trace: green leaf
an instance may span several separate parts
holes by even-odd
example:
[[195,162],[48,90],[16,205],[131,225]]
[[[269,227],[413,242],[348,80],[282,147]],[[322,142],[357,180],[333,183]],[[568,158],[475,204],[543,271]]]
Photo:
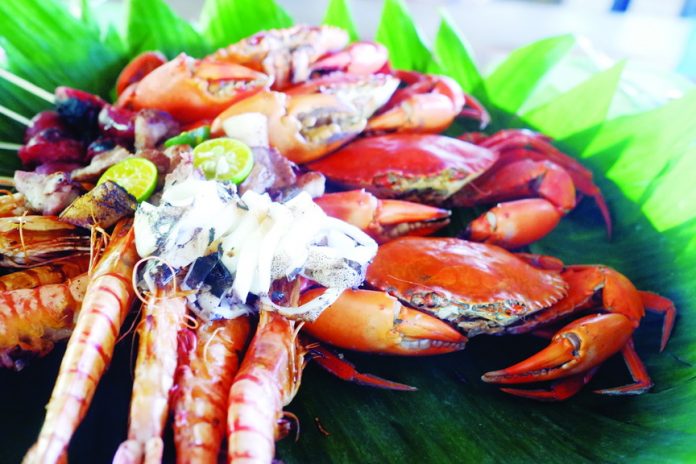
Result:
[[1,150],[0,148],[0,176],[5,176],[9,177],[13,176],[15,171],[21,168],[21,164],[18,158],[15,151]]
[[179,53],[184,52],[192,56],[199,57],[208,53],[209,49],[201,35],[186,21],[179,17],[164,0],[129,0],[127,5],[126,22],[126,36],[128,49],[131,55],[136,55],[144,51],[159,50],[171,59]]
[[643,204],[642,209],[645,214],[658,231],[663,231],[680,225],[690,220],[694,217],[693,211],[696,204],[696,190],[693,176],[696,171],[696,146],[692,146],[681,157],[675,156],[674,164],[667,172],[660,176],[649,196]]
[[[533,109],[522,115],[522,119],[529,125],[555,139],[562,139],[600,124],[605,120],[625,64],[621,62],[603,72],[596,74],[584,82],[538,107]],[[566,116],[570,114],[574,115],[571,119]]]
[[454,24],[449,15],[443,11],[441,20],[435,40],[433,51],[435,58],[440,65],[438,71],[455,79],[462,87],[464,91],[472,94],[483,102],[487,100],[482,76],[476,64],[471,48]]
[[50,91],[60,85],[73,86],[105,96],[113,83],[111,77],[123,66],[125,59],[121,52],[100,41],[98,31],[71,15],[55,0],[42,1],[0,1],[0,34],[10,49],[6,50],[11,71]]
[[392,66],[397,69],[426,71],[431,60],[431,54],[424,42],[411,16],[402,0],[385,0],[378,29],[375,36],[377,41],[381,43],[388,49]]
[[630,200],[637,201],[648,191],[653,181],[659,182],[659,177],[671,161],[679,159],[696,138],[696,89],[684,97],[651,111],[622,117],[606,122],[593,140],[582,153],[582,157],[605,172],[607,177],[616,183]]
[[206,0],[202,10],[201,21],[203,33],[214,48],[220,48],[231,44],[262,30],[268,29],[289,27],[293,24],[292,19],[274,0]]
[[511,114],[516,113],[525,101],[541,83],[543,78],[570,50],[576,41],[572,34],[555,37],[541,40],[512,52],[486,79],[485,83],[487,92],[491,99],[492,104],[501,110]]
[[348,0],[330,0],[324,17],[323,24],[336,26],[342,28],[348,32],[351,42],[358,41],[359,37],[354,21]]

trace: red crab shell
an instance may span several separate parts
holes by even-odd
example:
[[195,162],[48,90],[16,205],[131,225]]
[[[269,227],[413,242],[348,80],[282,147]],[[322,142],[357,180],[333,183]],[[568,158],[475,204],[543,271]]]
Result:
[[373,286],[388,292],[412,307],[432,313],[441,319],[455,323],[470,337],[480,333],[496,333],[527,316],[551,305],[565,296],[568,285],[557,271],[538,269],[500,247],[452,238],[403,237],[382,245],[367,272],[366,280]]
[[428,134],[391,134],[374,137],[363,138],[352,143],[332,154],[308,165],[309,169],[320,172],[332,181],[351,188],[363,188],[382,198],[400,198],[439,203],[490,168],[497,159],[497,155],[493,151],[459,140],[445,136]]

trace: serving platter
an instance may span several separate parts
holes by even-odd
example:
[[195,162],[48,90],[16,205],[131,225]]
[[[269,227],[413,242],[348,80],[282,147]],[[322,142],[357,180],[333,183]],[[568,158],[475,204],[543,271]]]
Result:
[[[692,316],[696,311],[696,286],[693,282],[696,256],[696,192],[692,179],[696,163],[696,90],[656,108],[606,119],[616,94],[622,90],[622,64],[603,70],[561,94],[543,91],[548,76],[572,50],[576,39],[570,36],[552,37],[514,51],[489,74],[483,76],[461,34],[445,15],[432,46],[426,46],[402,1],[386,0],[376,38],[388,47],[395,67],[448,74],[485,104],[494,117],[491,131],[504,127],[529,127],[555,137],[558,146],[591,168],[608,202],[615,225],[613,237],[608,241],[599,217],[589,201],[581,203],[552,234],[532,246],[532,251],[558,256],[568,263],[605,263],[625,273],[639,288],[656,291],[674,300],[680,315],[672,338],[664,353],[658,353],[660,320],[649,316],[636,334],[636,345],[656,385],[649,393],[635,397],[610,398],[592,394],[592,387],[611,386],[627,380],[625,369],[619,359],[607,363],[589,387],[568,402],[549,404],[509,397],[479,380],[481,374],[523,358],[544,343],[529,337],[475,337],[464,352],[432,358],[393,358],[349,354],[361,370],[418,387],[417,393],[380,391],[342,382],[311,365],[306,370],[300,394],[287,409],[299,417],[300,432],[278,443],[277,458],[285,462],[572,462],[688,462],[696,453],[696,417],[690,412],[696,403],[696,340]],[[0,44],[5,49],[4,67],[50,91],[58,85],[68,85],[109,96],[118,71],[131,57],[144,50],[159,49],[171,57],[181,50],[199,56],[265,28],[289,26],[291,18],[271,0],[207,0],[199,25],[194,27],[177,16],[163,0],[129,0],[124,18],[104,22],[85,0],[79,14],[69,12],[56,0],[31,0],[0,3]],[[37,435],[63,352],[62,347],[18,373],[0,371],[0,462],[17,463]],[[70,449],[71,462],[109,462],[126,431],[132,371],[132,342],[127,337],[117,348],[113,364],[102,381],[93,404]],[[0,103],[29,116],[43,108],[42,103],[2,82],[0,86]],[[346,1],[330,1],[325,21],[355,32]],[[0,140],[20,142],[22,127],[6,120],[0,122]],[[1,153],[0,172],[9,175],[18,165],[12,152]],[[169,448],[165,461],[173,459]]]

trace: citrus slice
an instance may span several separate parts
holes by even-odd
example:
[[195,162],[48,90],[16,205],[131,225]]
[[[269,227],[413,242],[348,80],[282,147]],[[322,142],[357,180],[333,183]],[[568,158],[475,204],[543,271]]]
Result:
[[210,126],[205,125],[192,130],[183,132],[176,136],[165,141],[164,146],[166,148],[178,145],[183,145],[185,144],[194,147],[206,140],[210,139]]
[[244,181],[251,171],[254,163],[251,149],[244,142],[230,138],[223,137],[205,141],[197,146],[193,151],[193,162],[196,167],[202,170],[207,179],[211,180],[228,181],[238,184]]
[[134,196],[138,202],[146,200],[154,191],[157,185],[158,173],[157,168],[154,163],[144,158],[132,157],[121,161],[108,168],[102,175],[97,184],[98,185],[110,180],[124,189],[130,194]]

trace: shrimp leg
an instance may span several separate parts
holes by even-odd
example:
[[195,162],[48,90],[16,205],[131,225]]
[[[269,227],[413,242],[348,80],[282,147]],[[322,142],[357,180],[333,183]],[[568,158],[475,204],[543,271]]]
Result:
[[24,463],[40,463],[45,464],[65,461],[68,444],[74,432],[86,413],[95,392],[97,384],[110,362],[120,329],[135,297],[131,282],[131,276],[138,257],[134,241],[134,232],[131,220],[122,220],[116,227],[112,235],[112,241],[93,271],[72,336],[61,364],[56,383],[47,407],[46,417],[37,441],[24,458]]
[[195,345],[184,362],[178,369],[173,401],[174,417],[174,438],[178,463],[201,464],[216,462],[224,435],[227,412],[227,396],[240,363],[243,350],[247,344],[250,324],[247,317],[240,317],[235,319],[214,321],[200,325],[195,332]]
[[121,444],[113,460],[114,464],[138,464],[142,462],[161,462],[163,446],[161,438],[167,416],[170,390],[173,384],[174,374],[177,364],[177,334],[182,327],[186,310],[186,301],[184,297],[160,297],[157,290],[149,299],[142,312],[142,318],[139,330],[139,345],[131,403],[128,440]]

